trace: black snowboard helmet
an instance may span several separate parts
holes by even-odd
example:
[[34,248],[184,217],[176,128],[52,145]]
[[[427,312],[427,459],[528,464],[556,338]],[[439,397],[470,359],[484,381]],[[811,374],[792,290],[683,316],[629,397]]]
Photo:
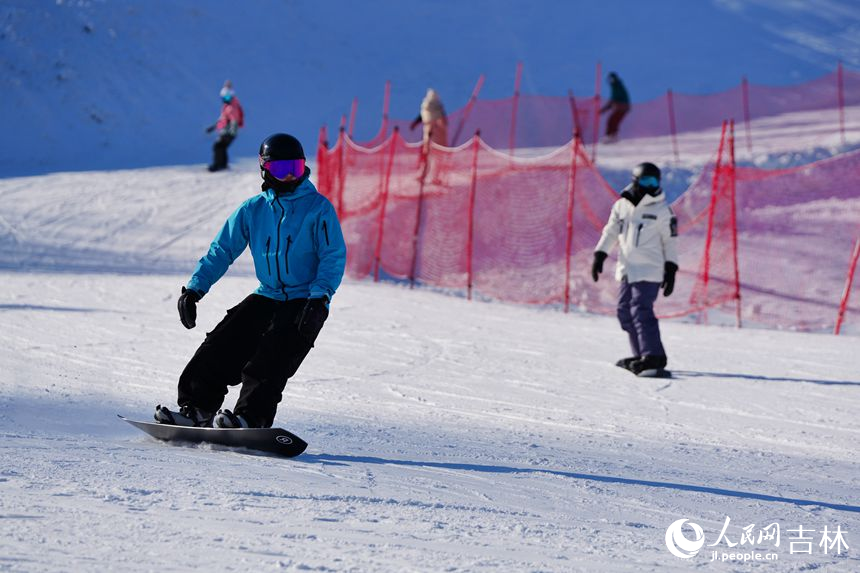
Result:
[[[297,138],[285,133],[276,133],[266,138],[260,145],[259,154],[260,173],[263,180],[262,190],[272,189],[279,194],[293,192],[302,182],[308,178],[310,171],[305,164],[305,155],[301,144]],[[286,174],[290,172],[293,177],[289,181],[285,180]],[[278,174],[277,168],[285,169],[285,174]],[[277,162],[282,165],[267,165],[268,162]],[[270,173],[269,169],[274,169],[274,174]]]
[[267,161],[273,160],[306,159],[302,146],[298,139],[288,134],[282,133],[276,133],[266,138],[261,144],[259,149],[259,153],[261,164]]
[[635,188],[639,193],[654,196],[660,195],[661,189],[661,170],[653,163],[646,162],[638,165],[633,169],[632,176],[632,181]]

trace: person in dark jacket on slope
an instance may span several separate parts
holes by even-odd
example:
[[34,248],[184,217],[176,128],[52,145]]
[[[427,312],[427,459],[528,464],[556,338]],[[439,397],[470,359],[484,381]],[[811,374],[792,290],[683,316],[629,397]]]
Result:
[[626,114],[630,112],[631,106],[629,95],[624,85],[619,77],[615,72],[610,72],[607,78],[611,90],[610,97],[606,104],[600,110],[601,114],[611,111],[606,123],[606,129],[604,143],[611,143],[616,141],[621,123]]
[[[196,326],[196,305],[249,245],[260,285],[255,292],[233,307],[205,339],[180,376],[178,387],[178,412],[157,405],[154,419],[161,423],[191,426],[240,427],[271,427],[287,380],[294,375],[314,344],[329,314],[329,304],[343,277],[346,259],[346,248],[337,215],[331,203],[317,191],[308,178],[310,174],[300,142],[291,135],[280,133],[266,138],[260,146],[259,157],[263,192],[243,202],[228,219],[197,266],[178,301],[180,321],[188,329]],[[229,387],[241,383],[241,391],[233,411],[220,409]]]

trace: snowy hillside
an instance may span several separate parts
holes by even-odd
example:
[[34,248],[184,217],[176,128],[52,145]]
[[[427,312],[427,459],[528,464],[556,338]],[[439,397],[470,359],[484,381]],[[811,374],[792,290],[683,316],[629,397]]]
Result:
[[[0,257],[0,570],[15,572],[115,570],[130,571],[687,571],[691,570],[856,571],[860,566],[860,474],[857,460],[860,359],[855,338],[663,323],[674,380],[640,380],[612,365],[625,351],[625,338],[613,318],[475,302],[392,285],[346,282],[335,297],[332,314],[314,350],[286,391],[276,422],[308,440],[308,452],[294,461],[207,447],[175,447],[156,442],[114,417],[117,413],[147,419],[156,403],[173,403],[177,376],[207,331],[256,285],[243,259],[201,303],[198,328],[187,332],[176,317],[176,295],[228,211],[259,188],[253,162],[210,178],[195,166],[53,175],[0,181],[0,222],[5,240]],[[702,528],[707,546],[689,560],[672,556],[665,541],[669,525],[686,518]],[[771,556],[754,564],[710,562],[714,550]],[[798,527],[814,531],[809,555],[790,544]],[[824,529],[841,531],[850,548],[819,545]],[[781,527],[781,545],[756,537],[775,522]],[[756,543],[737,545],[749,524]]]
[[833,71],[840,58],[849,68],[860,69],[860,9],[850,0],[791,2],[753,0],[564,2],[514,2],[437,0],[433,2],[386,0],[373,2],[252,0],[239,5],[229,0],[158,0],[115,2],[104,0],[5,0],[0,3],[0,80],[4,95],[4,136],[0,140],[0,176],[21,175],[57,171],[206,163],[212,141],[202,130],[218,116],[218,91],[225,79],[231,78],[247,113],[247,125],[232,149],[237,156],[253,156],[261,139],[273,131],[288,131],[312,143],[323,123],[333,130],[356,96],[360,100],[355,128],[356,140],[368,140],[379,128],[385,80],[392,80],[391,117],[413,118],[427,86],[437,87],[450,111],[464,106],[479,75],[487,76],[480,98],[504,98],[512,94],[517,61],[524,62],[522,93],[557,95],[594,93],[596,62],[624,77],[634,102],[649,100],[672,88],[677,93],[712,93],[736,87],[744,74],[752,83],[771,85],[797,84]]

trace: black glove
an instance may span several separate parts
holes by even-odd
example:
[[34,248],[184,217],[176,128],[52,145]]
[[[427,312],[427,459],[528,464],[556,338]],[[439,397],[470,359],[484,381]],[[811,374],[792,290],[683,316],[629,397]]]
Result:
[[296,317],[295,324],[300,335],[311,345],[312,347],[327,318],[329,313],[328,306],[328,296],[321,298],[309,298],[306,303],[301,313]]
[[178,300],[178,309],[181,323],[188,329],[193,329],[196,325],[196,318],[197,314],[196,307],[196,303],[202,298],[201,294],[194,290],[189,290],[182,286],[181,294]]
[[210,133],[216,129],[216,126],[214,125],[209,125],[211,126],[207,126],[205,130],[206,133]]
[[420,115],[419,117],[412,121],[410,125],[410,130],[414,130],[421,122]]
[[675,282],[675,276],[678,269],[678,265],[670,261],[666,261],[664,265],[664,277],[660,288],[663,288],[663,294],[666,298],[671,295],[673,291]]
[[599,274],[603,272],[603,264],[608,255],[604,252],[600,251],[595,251],[591,271],[591,275],[594,281],[594,282],[598,282]]

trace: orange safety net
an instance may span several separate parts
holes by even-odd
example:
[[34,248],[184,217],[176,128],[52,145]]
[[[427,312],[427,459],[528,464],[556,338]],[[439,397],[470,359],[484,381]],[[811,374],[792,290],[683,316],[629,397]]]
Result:
[[[342,131],[334,148],[318,148],[319,187],[338,210],[348,247],[347,273],[350,277],[399,280],[459,291],[479,298],[614,313],[617,288],[609,266],[596,285],[590,277],[592,254],[617,193],[609,187],[576,139],[540,158],[519,158],[492,149],[479,134],[457,148],[407,143],[397,131],[375,149],[354,144]],[[778,171],[735,167],[733,129],[724,122],[719,149],[692,186],[671,206],[679,221],[679,273],[674,295],[658,299],[657,311],[662,318],[692,315],[713,320],[811,330],[832,329],[837,316],[848,262],[857,236],[860,210],[860,151],[799,168]],[[846,305],[845,316],[858,315],[857,301]]]
[[[590,276],[591,256],[616,195],[589,160],[578,139],[542,158],[516,158],[492,149],[477,135],[457,149],[408,143],[396,132],[384,144],[371,149],[358,146],[342,133],[333,149],[319,148],[320,189],[336,206],[348,245],[348,274],[353,277],[393,278],[451,289],[462,289],[483,298],[534,304],[553,304],[599,312],[613,312],[617,287],[609,272],[595,285]],[[733,252],[731,173],[718,160],[717,164],[678,203],[679,224],[683,237],[680,266],[690,281],[679,280],[677,294],[660,302],[662,315],[681,315],[718,305],[737,296],[735,267],[725,267],[725,252]]]
[[[837,318],[853,250],[860,233],[860,152],[855,151],[799,167],[771,170],[752,168],[738,168],[736,173],[739,267],[744,322],[814,331],[832,330]],[[847,301],[843,313],[847,324],[860,320],[860,303],[856,296],[852,302]]]
[[[634,101],[630,112],[623,120],[619,133],[621,138],[641,138],[670,136],[709,129],[719,129],[725,118],[733,118],[743,125],[745,145],[749,148],[753,146],[757,134],[749,122],[761,118],[806,111],[821,111],[825,113],[819,120],[828,120],[844,134],[846,114],[857,114],[860,103],[860,73],[845,69],[840,65],[836,71],[811,81],[791,86],[765,86],[743,81],[736,87],[717,93],[700,95],[677,93],[670,90],[664,95],[647,101]],[[559,147],[569,141],[571,133],[578,132],[594,157],[607,116],[598,114],[602,102],[599,95],[586,97],[515,94],[506,99],[480,100],[474,92],[468,103],[448,115],[449,146],[462,146],[477,130],[490,147],[501,150],[542,147]],[[386,94],[382,123],[377,135],[359,145],[371,148],[382,144],[395,128],[399,128],[402,137],[409,142],[420,142],[421,128],[409,130],[412,119],[389,119],[387,114],[388,98]],[[683,153],[683,143],[675,142],[676,152]],[[636,86],[628,86],[634,94]]]

